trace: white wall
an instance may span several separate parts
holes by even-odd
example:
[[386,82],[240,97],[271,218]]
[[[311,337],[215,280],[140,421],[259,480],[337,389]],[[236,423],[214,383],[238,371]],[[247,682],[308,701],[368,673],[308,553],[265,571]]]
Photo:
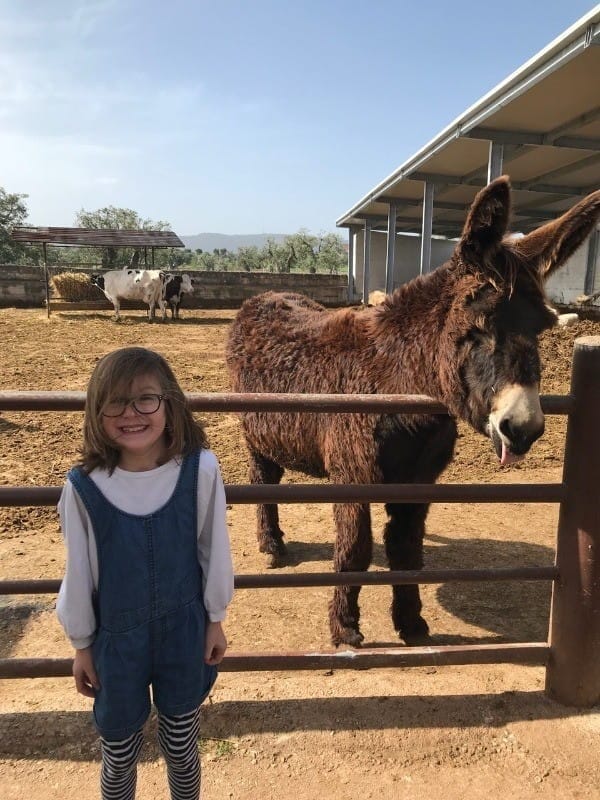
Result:
[[[558,304],[567,305],[574,302],[584,291],[588,255],[591,244],[590,237],[583,246],[555,273],[548,280],[546,287],[549,298]],[[595,284],[591,293],[600,291],[600,248],[597,249],[596,257]],[[598,301],[593,305],[600,305]]]
[[[421,237],[402,234],[397,234],[395,252],[394,279],[394,289],[420,274]],[[371,255],[369,275],[369,292],[376,290],[385,291],[385,281],[387,250],[387,232],[371,232]],[[354,274],[356,295],[362,296],[362,292],[364,268],[364,230],[359,230],[354,237]],[[433,269],[445,262],[453,252],[455,245],[455,241],[433,238],[432,243],[431,269]]]
[[[583,294],[588,256],[591,239],[587,239],[586,243],[547,281],[547,292],[550,300],[562,305],[573,303]],[[394,289],[419,275],[421,242],[421,237],[398,234],[395,251]],[[385,271],[387,252],[387,232],[371,232],[371,252],[369,292],[376,290],[385,291]],[[354,269],[355,293],[362,298],[362,291],[364,267],[364,230],[360,229],[354,236]],[[443,239],[432,239],[431,269],[433,269],[445,262],[453,252],[456,242]],[[600,291],[600,246],[596,254],[596,267],[594,292]],[[599,298],[594,305],[600,305]]]

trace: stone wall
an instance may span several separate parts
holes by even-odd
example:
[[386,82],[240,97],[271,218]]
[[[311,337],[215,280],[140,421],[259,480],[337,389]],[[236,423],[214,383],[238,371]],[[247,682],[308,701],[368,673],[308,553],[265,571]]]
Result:
[[29,267],[5,264],[0,266],[0,307],[40,307],[45,306],[45,285],[43,268],[37,267]]
[[[184,295],[182,308],[237,308],[246,298],[268,290],[297,292],[307,295],[316,301],[328,306],[342,306],[348,304],[347,275],[257,273],[237,272],[213,272],[187,271],[191,276],[202,281],[191,296]],[[43,268],[8,265],[0,265],[0,307],[45,307],[45,289]],[[69,308],[113,308],[98,290],[98,302],[70,303]],[[51,293],[51,306],[61,310],[66,305],[61,299]],[[66,271],[66,267],[48,269],[50,274]],[[78,269],[77,272],[92,274],[102,270],[88,270]],[[123,308],[139,306],[124,303]]]

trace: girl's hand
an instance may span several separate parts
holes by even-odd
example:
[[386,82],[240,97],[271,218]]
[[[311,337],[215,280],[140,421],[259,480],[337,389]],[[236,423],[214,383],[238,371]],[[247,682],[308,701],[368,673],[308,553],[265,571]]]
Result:
[[221,662],[227,648],[227,641],[220,622],[209,622],[207,626],[205,645],[205,663],[209,665],[215,665]]
[[94,698],[96,690],[100,689],[100,683],[97,676],[92,657],[92,648],[76,649],[73,667],[73,671],[77,692],[87,697]]

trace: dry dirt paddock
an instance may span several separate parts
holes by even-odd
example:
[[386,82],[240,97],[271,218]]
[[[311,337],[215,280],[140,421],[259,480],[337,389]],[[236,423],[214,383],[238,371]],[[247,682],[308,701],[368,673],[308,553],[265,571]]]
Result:
[[[600,714],[563,708],[544,698],[542,668],[505,665],[390,670],[253,673],[223,673],[203,711],[203,796],[212,800],[291,797],[312,798],[446,798],[600,798]],[[227,391],[223,344],[234,311],[187,311],[179,324],[147,324],[141,312],[127,312],[121,325],[112,323],[109,313],[54,313],[49,321],[42,310],[0,310],[3,389],[83,390],[95,360],[110,349],[135,343],[156,348],[168,357],[186,391]],[[70,679],[0,680],[0,796],[5,800],[80,800],[97,796],[98,753],[87,701],[76,695]],[[552,505],[441,505],[431,507],[425,548],[427,567],[551,565],[558,512]],[[425,586],[424,611],[437,644],[545,640],[550,588],[544,583]],[[330,649],[326,619],[329,589],[238,591],[226,623],[231,648],[236,651]],[[7,485],[60,484],[77,451],[82,414],[58,413],[1,413],[0,418],[0,483]],[[0,578],[60,578],[65,560],[55,509],[0,509]],[[547,431],[523,465],[499,471],[489,442],[462,428],[456,458],[444,481],[560,481],[565,420],[549,418]],[[54,618],[52,596],[0,598],[0,657],[69,656],[71,652]],[[329,506],[285,506],[281,510],[295,572],[329,570],[332,556],[332,524]],[[599,323],[581,322],[576,327],[552,331],[543,337],[544,393],[567,392],[573,339],[579,335],[600,333]],[[235,415],[206,415],[208,431],[227,483],[246,482],[245,453]],[[253,508],[239,505],[228,510],[236,573],[256,573],[266,568],[255,544]],[[398,646],[388,614],[389,587],[369,587],[361,595],[363,629],[369,646]],[[140,769],[139,798],[166,798],[165,771],[155,745],[152,719]],[[381,536],[383,508],[374,505],[374,569],[385,568]]]

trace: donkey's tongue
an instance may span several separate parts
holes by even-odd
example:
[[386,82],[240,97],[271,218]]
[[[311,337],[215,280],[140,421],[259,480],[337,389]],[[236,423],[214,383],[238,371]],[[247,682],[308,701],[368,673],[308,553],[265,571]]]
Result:
[[504,466],[516,463],[522,461],[525,457],[522,455],[517,455],[512,453],[506,446],[504,442],[502,442],[502,451],[501,458],[500,462],[501,466]]

